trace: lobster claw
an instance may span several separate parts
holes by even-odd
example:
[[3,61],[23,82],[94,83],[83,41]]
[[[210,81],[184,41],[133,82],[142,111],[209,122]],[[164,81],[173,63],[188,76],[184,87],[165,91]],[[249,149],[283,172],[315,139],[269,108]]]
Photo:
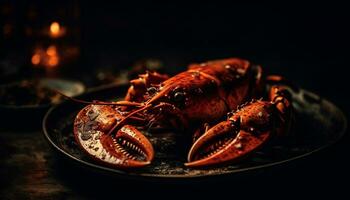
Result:
[[111,156],[101,159],[105,162],[110,163],[115,166],[120,167],[131,168],[138,167],[142,167],[150,164],[153,159],[154,155],[153,147],[147,138],[140,132],[134,127],[129,125],[125,125],[112,137],[104,133],[103,136],[100,140],[103,148]]
[[115,123],[123,118],[115,109],[110,106],[102,105],[89,105],[79,112],[74,123],[74,133],[75,139],[79,146],[93,159],[103,164],[117,168],[129,168],[142,167],[150,164],[154,156],[154,151],[151,143],[142,133],[132,126],[128,125],[125,125],[119,130],[116,133],[108,134],[109,131]]
[[267,141],[271,135],[269,131],[262,132],[257,135],[249,131],[245,130],[239,130],[238,127],[228,120],[220,123],[210,129],[205,133],[194,143],[189,152],[188,157],[188,163],[185,163],[185,166],[192,167],[199,167],[222,164],[230,162],[236,161],[252,152],[257,149]]
[[188,161],[185,165],[189,167],[198,167],[219,164],[236,161],[245,156],[253,152],[267,142],[272,135],[288,134],[292,115],[292,108],[287,97],[286,89],[282,87],[273,86],[270,97],[271,101],[254,100],[241,106],[234,113],[230,113],[230,116],[227,120],[220,123],[210,129],[199,138],[193,145],[190,150],[188,157]]

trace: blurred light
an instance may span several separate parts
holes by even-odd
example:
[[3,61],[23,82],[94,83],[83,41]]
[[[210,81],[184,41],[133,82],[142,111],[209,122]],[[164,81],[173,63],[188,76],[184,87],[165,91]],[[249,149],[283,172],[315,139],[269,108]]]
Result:
[[41,61],[41,57],[39,53],[36,53],[32,56],[31,61],[33,65],[39,65]]
[[65,34],[66,30],[63,26],[62,28],[61,25],[57,22],[52,22],[49,28],[49,35],[53,38],[57,38],[63,36]]
[[49,56],[56,56],[57,55],[57,51],[56,46],[52,45],[48,47],[46,51],[46,54]]
[[45,49],[41,47],[38,48],[34,50],[33,56],[31,58],[31,62],[34,66],[38,66],[46,68],[52,68],[58,66],[60,62],[60,56],[57,47],[54,45],[50,45],[49,47]]
[[58,35],[60,31],[60,26],[58,22],[53,22],[52,24],[51,22],[50,29],[51,34],[56,35]]
[[58,65],[59,61],[59,57],[56,55],[54,56],[50,56],[48,59],[48,61],[47,66],[50,67],[54,67]]

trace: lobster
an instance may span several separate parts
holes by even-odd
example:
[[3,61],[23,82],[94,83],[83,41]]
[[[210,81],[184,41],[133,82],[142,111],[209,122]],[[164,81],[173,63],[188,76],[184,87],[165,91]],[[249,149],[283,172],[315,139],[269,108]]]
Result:
[[[192,132],[193,142],[188,154],[188,161],[184,166],[191,167],[203,167],[228,163],[237,161],[253,152],[265,144],[271,137],[285,135],[289,132],[292,115],[292,108],[290,96],[286,87],[281,85],[284,79],[278,76],[269,76],[264,79],[262,77],[262,68],[258,65],[251,64],[249,61],[237,58],[230,58],[189,65],[188,70],[171,77],[155,72],[148,72],[131,81],[124,101],[110,102],[94,101],[81,110],[77,115],[74,122],[74,134],[76,142],[89,156],[98,162],[116,168],[126,169],[145,166],[151,163],[155,154],[151,143],[141,131],[152,126],[171,127],[180,127],[187,132]],[[266,82],[273,83],[266,99],[255,100],[263,95]],[[227,119],[223,120],[226,115]]]

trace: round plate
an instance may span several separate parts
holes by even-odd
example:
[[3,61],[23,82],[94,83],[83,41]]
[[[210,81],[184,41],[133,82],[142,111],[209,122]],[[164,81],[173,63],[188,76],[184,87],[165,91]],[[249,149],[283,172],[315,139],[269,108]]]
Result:
[[[335,105],[313,93],[301,89],[297,92],[292,92],[293,101],[293,105],[295,109],[295,119],[291,136],[283,139],[275,139],[258,151],[244,160],[230,165],[215,168],[205,169],[196,169],[186,168],[183,164],[186,160],[186,155],[188,148],[181,145],[185,134],[169,132],[149,134],[145,133],[153,144],[156,152],[154,162],[145,168],[133,170],[125,171],[104,166],[97,163],[92,160],[80,150],[75,142],[73,134],[73,122],[75,117],[79,110],[86,106],[70,101],[66,101],[51,108],[47,113],[44,119],[43,124],[44,135],[55,150],[72,160],[86,166],[116,175],[126,177],[177,178],[189,178],[215,176],[231,174],[264,168],[288,162],[307,156],[335,142],[341,138],[346,130],[347,122],[345,116]],[[127,85],[121,85],[117,86],[110,86],[92,91],[78,97],[79,99],[90,100],[115,100],[124,96],[127,89]]]

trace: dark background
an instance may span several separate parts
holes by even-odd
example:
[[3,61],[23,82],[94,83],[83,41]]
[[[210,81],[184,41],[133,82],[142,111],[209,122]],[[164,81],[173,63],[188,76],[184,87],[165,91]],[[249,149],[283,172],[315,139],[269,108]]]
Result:
[[[183,70],[188,63],[235,56],[245,58],[262,65],[267,73],[281,74],[304,88],[311,90],[330,100],[340,107],[348,117],[349,112],[348,97],[348,74],[349,32],[347,28],[349,21],[348,9],[345,5],[320,3],[310,5],[303,3],[258,4],[238,3],[223,3],[216,1],[209,3],[202,2],[192,3],[164,3],[148,1],[144,2],[132,1],[111,3],[96,1],[92,2],[78,1],[64,2],[60,1],[40,2],[33,1],[40,8],[62,8],[74,13],[78,10],[79,15],[69,15],[61,18],[44,12],[42,20],[59,20],[71,27],[79,27],[79,40],[75,41],[80,45],[81,55],[73,72],[80,71],[87,73],[101,67],[126,68],[136,60],[151,58],[162,60],[167,71],[172,72]],[[348,147],[348,133],[345,138],[337,144],[321,152],[309,159],[298,162],[292,166],[227,180],[219,183],[185,185],[187,186],[160,185],[147,191],[155,193],[160,190],[173,192],[180,188],[180,196],[192,192],[199,195],[210,192],[235,195],[241,193],[249,195],[251,191],[273,194],[277,191],[293,194],[307,193],[312,194],[332,194],[337,195],[343,192],[347,181],[349,164]],[[1,58],[8,58],[19,53],[25,53],[30,40],[19,34],[9,40],[2,39]],[[20,2],[15,6],[25,10],[30,3]],[[146,188],[150,185],[137,185],[137,187]],[[16,18],[21,19],[20,14],[16,14]],[[26,24],[25,20],[17,23]],[[26,55],[23,62],[25,66]]]

